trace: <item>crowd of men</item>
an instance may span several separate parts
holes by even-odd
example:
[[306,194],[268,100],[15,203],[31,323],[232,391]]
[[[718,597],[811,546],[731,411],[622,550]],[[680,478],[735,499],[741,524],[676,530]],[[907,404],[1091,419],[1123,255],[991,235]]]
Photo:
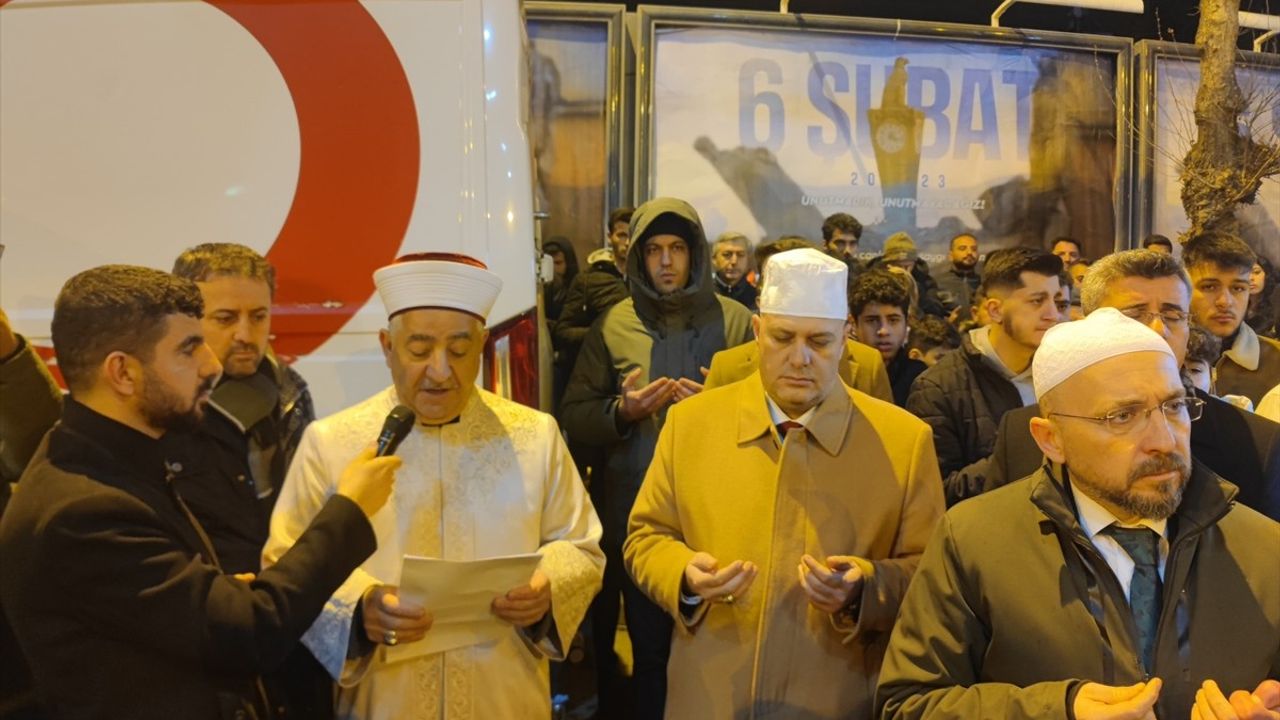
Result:
[[[892,234],[874,258],[858,253],[863,226],[847,213],[828,217],[819,242],[792,235],[754,246],[741,232],[708,239],[694,207],[666,197],[609,214],[605,243],[580,266],[568,239],[546,242],[557,273],[544,295],[555,350],[554,417],[477,388],[488,315],[503,284],[480,260],[453,254],[406,255],[373,275],[388,321],[378,340],[389,371],[386,390],[318,420],[305,381],[269,349],[274,272],[264,258],[239,244],[200,245],[181,254],[171,272],[121,265],[92,268],[66,281],[56,302],[51,334],[68,395],[0,313],[0,491],[0,598],[5,616],[2,714],[26,718],[551,718],[551,670],[585,634],[595,670],[596,718],[1280,718],[1280,416],[1280,358],[1271,267],[1239,238],[1219,232],[1189,239],[1179,252],[1164,237],[1087,262],[1075,240],[981,252],[976,236],[956,235],[943,262],[930,268],[907,233]],[[405,555],[465,562],[536,554],[536,570],[505,592],[451,601],[481,604],[503,631],[474,638],[453,624],[457,608],[400,590]],[[401,415],[412,425],[389,455],[371,445]],[[614,653],[620,614],[631,643],[630,673]]]

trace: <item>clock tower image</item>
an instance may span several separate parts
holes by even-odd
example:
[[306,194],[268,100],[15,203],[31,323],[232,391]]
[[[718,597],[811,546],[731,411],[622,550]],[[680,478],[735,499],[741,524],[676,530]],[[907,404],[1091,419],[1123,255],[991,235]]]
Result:
[[924,113],[907,105],[907,58],[898,57],[886,82],[880,108],[867,110],[869,124],[882,193],[885,226],[888,231],[914,230],[916,226],[917,181],[920,162]]

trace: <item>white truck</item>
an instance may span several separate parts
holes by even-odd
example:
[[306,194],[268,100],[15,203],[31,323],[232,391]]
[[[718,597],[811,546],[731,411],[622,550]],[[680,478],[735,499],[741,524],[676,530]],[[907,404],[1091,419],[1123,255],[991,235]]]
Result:
[[350,0],[271,2],[172,0],[0,0],[0,244],[0,302],[18,331],[47,347],[53,301],[64,280],[81,270],[108,262],[168,268],[183,249],[199,243],[231,240],[257,249],[278,268],[272,345],[308,379],[320,415],[354,403],[390,383],[375,336],[386,321],[370,273],[403,253],[433,251],[462,252],[481,259],[505,281],[490,321],[491,335],[481,379],[486,387],[535,407],[540,399],[538,291],[531,157],[527,139],[526,44],[520,5],[514,0]]

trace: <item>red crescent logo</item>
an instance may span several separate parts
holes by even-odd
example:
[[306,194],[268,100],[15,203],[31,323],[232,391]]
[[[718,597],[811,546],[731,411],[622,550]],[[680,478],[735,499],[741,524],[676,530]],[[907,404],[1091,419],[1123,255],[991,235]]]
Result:
[[244,27],[264,48],[280,70],[293,99],[299,127],[300,165],[296,191],[283,227],[267,255],[277,271],[273,347],[282,355],[300,355],[313,351],[341,329],[374,292],[372,272],[396,258],[413,211],[419,175],[418,119],[408,79],[391,43],[368,11],[357,0],[327,0],[323,2],[279,2],[256,0],[206,0]]
[[277,269],[273,346],[280,354],[299,355],[313,351],[341,329],[374,292],[372,272],[396,258],[413,211],[419,175],[418,119],[408,79],[391,43],[367,10],[356,0],[329,0],[325,2],[263,2],[251,0],[206,0],[231,17],[255,37],[277,65],[292,96],[297,113],[301,148],[298,187],[282,230],[266,256]]

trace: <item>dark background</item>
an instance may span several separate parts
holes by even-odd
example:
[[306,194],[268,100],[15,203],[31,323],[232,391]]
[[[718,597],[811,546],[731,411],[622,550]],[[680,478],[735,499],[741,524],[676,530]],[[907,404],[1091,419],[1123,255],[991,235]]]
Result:
[[[1002,27],[1122,36],[1136,39],[1159,39],[1190,43],[1194,41],[1199,13],[1199,0],[1146,0],[1144,15],[1027,4],[1016,4],[1001,17]],[[989,26],[990,15],[999,4],[999,0],[790,0],[789,12],[798,13],[948,22]],[[625,2],[629,10],[634,10],[637,4],[646,4],[778,12],[778,0],[645,0],[641,3]],[[1280,12],[1280,0],[1241,0],[1240,10],[1269,14]],[[1240,46],[1247,49],[1252,47],[1252,40],[1262,31],[1242,30]],[[1266,49],[1274,52],[1278,43],[1273,39]]]

